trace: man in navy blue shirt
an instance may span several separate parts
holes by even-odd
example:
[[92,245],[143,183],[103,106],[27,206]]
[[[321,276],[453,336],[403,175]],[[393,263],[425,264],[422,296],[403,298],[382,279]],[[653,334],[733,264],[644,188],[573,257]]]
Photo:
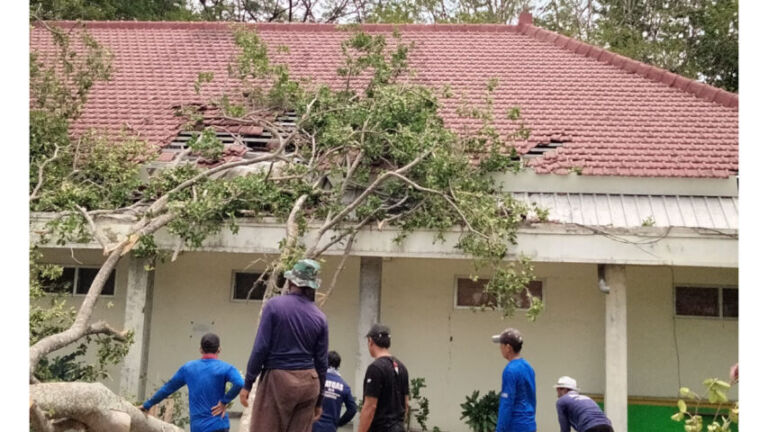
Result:
[[508,328],[498,335],[492,337],[493,341],[500,344],[500,353],[508,362],[502,373],[502,384],[496,432],[536,432],[535,414],[536,406],[535,381],[535,374],[533,369],[530,365],[520,354],[523,342],[522,336],[518,330],[513,328]]
[[247,367],[244,388],[239,394],[242,405],[248,408],[248,396],[257,377],[261,376],[253,405],[250,432],[306,432],[310,430],[312,422],[321,416],[324,387],[328,365],[328,329],[326,317],[314,303],[314,295],[319,286],[318,274],[321,266],[315,260],[303,259],[296,263],[292,270],[286,271],[284,275],[289,285],[289,292],[268,301],[264,306],[253,348]]
[[[145,402],[139,407],[142,411],[146,411],[185,385],[188,385],[189,395],[190,426],[192,432],[224,432],[229,431],[230,423],[226,409],[229,402],[236,397],[243,385],[243,378],[234,366],[217,359],[220,350],[220,341],[217,335],[209,333],[202,336],[200,351],[203,358],[188,362],[181,367],[168,382],[156,392],[154,396]],[[230,390],[225,393],[226,382],[232,383]]]
[[553,385],[557,392],[558,398],[556,405],[561,432],[570,432],[572,427],[578,432],[613,432],[612,424],[599,407],[591,398],[580,394],[576,380],[567,376],[559,377],[557,384]]
[[[340,375],[338,371],[341,361],[340,355],[335,351],[330,351],[328,355],[329,368],[326,378],[323,402],[323,412],[321,417],[313,425],[312,432],[335,432],[337,428],[346,425],[355,415],[357,411],[357,407],[349,386]],[[342,403],[346,408],[344,415],[340,417],[341,413]]]

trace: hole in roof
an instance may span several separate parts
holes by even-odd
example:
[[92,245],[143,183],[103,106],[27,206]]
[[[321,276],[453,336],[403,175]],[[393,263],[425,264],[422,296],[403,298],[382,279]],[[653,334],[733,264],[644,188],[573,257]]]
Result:
[[547,141],[540,142],[528,150],[522,157],[530,158],[539,157],[545,153],[556,149],[563,146],[565,143],[573,141],[570,137],[563,134],[551,134]]
[[[213,127],[216,131],[216,136],[225,146],[232,145],[241,145],[247,147],[247,152],[269,152],[278,146],[278,140],[273,137],[271,132],[261,127],[230,122],[225,123],[216,119],[204,119],[202,127]],[[195,139],[200,132],[194,129],[193,131],[180,131],[170,144],[166,146],[166,150],[175,151],[181,151],[187,148],[188,142]],[[277,116],[274,125],[282,132],[287,135],[296,125],[297,116],[295,112],[290,112]],[[285,150],[291,152],[295,148],[289,144]]]

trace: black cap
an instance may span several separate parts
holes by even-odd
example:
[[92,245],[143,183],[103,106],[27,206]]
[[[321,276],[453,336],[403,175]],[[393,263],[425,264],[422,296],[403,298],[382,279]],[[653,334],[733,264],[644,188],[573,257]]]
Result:
[[381,324],[375,323],[377,324],[374,324],[366,335],[366,337],[371,337],[388,336],[390,333],[390,329],[386,326]]

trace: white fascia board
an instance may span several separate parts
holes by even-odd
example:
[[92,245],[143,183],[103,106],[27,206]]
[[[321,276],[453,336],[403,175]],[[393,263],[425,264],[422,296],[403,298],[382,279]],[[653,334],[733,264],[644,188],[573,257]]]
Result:
[[[590,263],[738,268],[738,239],[736,230],[719,231],[684,228],[639,227],[634,229],[598,228],[547,223],[524,226],[519,229],[517,237],[518,243],[510,248],[510,255],[524,255],[536,262]],[[454,247],[461,234],[458,230],[447,232],[444,241],[436,240],[434,231],[422,230],[412,233],[401,243],[394,243],[399,231],[391,228],[368,228],[358,233],[352,255],[409,258],[443,258],[447,259],[470,258]],[[278,222],[241,222],[236,235],[224,227],[221,232],[208,238],[198,250],[212,252],[274,254],[279,252],[278,245],[285,235],[285,227]],[[125,235],[128,224],[114,221],[105,227],[114,241]],[[177,241],[162,229],[156,237],[159,249],[173,250]],[[85,244],[50,245],[50,247],[101,248],[97,243]],[[345,246],[338,244],[328,250],[327,255],[341,255]],[[311,238],[317,227],[311,228],[307,236]],[[334,234],[326,233],[323,244]]]
[[645,177],[609,176],[588,176],[571,173],[567,175],[549,174],[537,174],[529,169],[516,173],[494,174],[493,178],[500,183],[503,191],[508,192],[522,192],[545,193],[550,192],[643,195],[677,195],[734,197],[738,196],[738,184],[737,177],[733,176],[726,178],[675,178]]

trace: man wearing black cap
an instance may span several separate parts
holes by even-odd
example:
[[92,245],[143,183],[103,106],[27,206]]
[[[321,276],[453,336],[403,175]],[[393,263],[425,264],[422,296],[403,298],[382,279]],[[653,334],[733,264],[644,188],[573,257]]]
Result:
[[508,362],[502,373],[502,383],[496,432],[536,432],[535,412],[536,408],[535,375],[533,368],[520,354],[523,343],[523,337],[517,329],[509,328],[498,335],[492,336],[493,342],[500,344],[500,353]]
[[391,342],[389,328],[380,324],[374,324],[366,336],[370,355],[375,359],[367,368],[364,380],[364,401],[360,416],[360,422],[358,432],[404,432],[409,396],[409,386],[408,371],[402,362],[390,354],[389,349]]
[[[226,411],[228,403],[235,398],[243,385],[244,381],[242,377],[235,367],[218,359],[218,355],[221,351],[219,337],[212,333],[207,333],[201,339],[200,351],[203,358],[188,362],[182,366],[170,380],[151,398],[138,407],[143,411],[147,411],[186,384],[189,390],[190,427],[192,432],[224,432],[229,431],[229,419]],[[232,383],[230,390],[225,393],[226,382]]]

